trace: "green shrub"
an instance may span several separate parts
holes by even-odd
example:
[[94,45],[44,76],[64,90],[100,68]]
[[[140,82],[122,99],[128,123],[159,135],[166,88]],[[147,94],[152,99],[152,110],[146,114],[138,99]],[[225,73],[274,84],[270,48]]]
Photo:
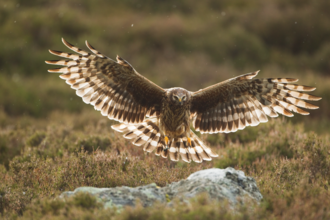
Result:
[[37,132],[32,135],[32,136],[27,139],[26,143],[27,145],[32,147],[36,147],[41,144],[41,143],[44,139],[46,136],[47,135],[43,132]]
[[27,211],[25,212],[23,217],[18,219],[59,219],[63,218],[78,219],[95,219],[95,216],[99,216],[98,212],[102,212],[103,205],[101,203],[97,202],[95,197],[91,196],[90,194],[78,193],[77,195],[71,198],[63,199],[55,199],[51,200],[43,199],[39,199],[35,200],[32,204],[27,207]]
[[103,151],[107,149],[111,148],[111,143],[109,138],[104,138],[92,136],[92,137],[82,139],[81,141],[80,139],[76,145],[77,149],[83,148],[86,151],[90,153],[91,153],[94,151],[99,150]]
[[328,43],[324,45],[323,44],[320,50],[318,50],[314,57],[315,68],[319,71],[325,74],[329,73],[330,71],[330,66],[328,57],[330,57],[330,43]]

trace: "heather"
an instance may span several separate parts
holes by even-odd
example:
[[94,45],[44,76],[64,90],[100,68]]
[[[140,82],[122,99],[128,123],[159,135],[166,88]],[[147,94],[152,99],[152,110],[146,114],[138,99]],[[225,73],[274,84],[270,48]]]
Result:
[[[5,219],[222,219],[330,219],[329,171],[330,163],[329,137],[330,99],[329,56],[330,16],[327,10],[330,6],[329,1],[256,1],[217,1],[209,0],[192,3],[188,0],[159,2],[149,0],[145,1],[56,1],[36,0],[32,1],[4,0],[0,6],[0,216]],[[259,126],[228,134],[198,135],[220,155],[211,162],[195,163],[174,162],[144,152],[141,148],[134,146],[109,127],[115,123],[104,117],[91,106],[84,104],[70,87],[55,74],[47,73],[48,66],[43,61],[57,59],[48,53],[48,49],[69,51],[60,41],[61,37],[85,50],[84,41],[88,40],[95,48],[113,59],[118,54],[129,61],[139,72],[161,86],[166,87],[180,86],[193,91],[237,75],[261,69],[258,77],[285,77],[300,78],[299,83],[317,87],[313,94],[324,98],[316,103],[321,109],[311,111],[310,116],[279,117]],[[241,170],[256,179],[259,188],[264,197],[260,205],[252,204],[239,205],[235,211],[231,210],[226,201],[211,202],[204,196],[198,197],[188,206],[176,201],[175,209],[159,204],[154,207],[145,208],[140,205],[120,211],[113,209],[103,209],[99,202],[89,195],[82,194],[65,202],[57,198],[61,193],[81,186],[112,187],[125,185],[131,187],[154,183],[160,186],[185,178],[196,171],[213,167],[224,168],[229,166]]]

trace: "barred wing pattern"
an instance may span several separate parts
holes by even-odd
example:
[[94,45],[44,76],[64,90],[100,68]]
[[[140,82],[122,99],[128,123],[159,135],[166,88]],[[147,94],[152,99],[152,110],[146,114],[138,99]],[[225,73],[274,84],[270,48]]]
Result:
[[217,157],[218,155],[212,152],[211,148],[205,145],[198,137],[194,132],[190,130],[190,134],[192,146],[187,148],[187,138],[184,134],[171,140],[169,144],[169,150],[164,150],[163,145],[165,144],[164,139],[160,133],[159,124],[157,118],[148,118],[142,124],[129,125],[124,123],[120,124],[113,125],[112,128],[117,131],[124,133],[124,138],[130,139],[134,145],[143,147],[143,150],[150,153],[154,151],[157,156],[161,156],[166,159],[169,156],[172,161],[179,161],[179,156],[184,161],[189,163],[192,161],[200,163],[204,160],[209,161],[213,159],[210,157]]
[[202,133],[214,133],[221,132],[228,133],[243,129],[247,126],[255,126],[262,122],[268,122],[267,115],[271,117],[277,117],[279,113],[289,117],[293,116],[292,111],[303,115],[307,115],[310,113],[298,107],[310,109],[317,109],[318,107],[302,100],[307,100],[316,101],[322,98],[300,92],[301,91],[312,91],[316,89],[313,87],[291,84],[292,83],[298,81],[298,79],[284,78],[251,79],[257,75],[259,71],[255,72],[239,76],[203,89],[193,93],[192,98],[191,111],[194,115],[193,127]]
[[89,53],[70,44],[62,38],[62,42],[70,49],[79,54],[75,54],[49,50],[53,54],[62,57],[72,59],[70,60],[65,60],[45,61],[49,64],[62,65],[66,67],[48,70],[50,72],[63,73],[60,77],[66,80],[66,83],[76,90],[76,94],[81,97],[85,103],[93,105],[95,109],[101,111],[102,115],[109,117],[107,118],[127,123],[134,124],[142,122],[146,116],[154,116],[158,115],[160,110],[162,97],[164,96],[165,90],[155,84],[136,72],[132,66],[125,60],[117,56],[117,62],[103,55],[95,49],[86,41],[86,45],[94,54]]

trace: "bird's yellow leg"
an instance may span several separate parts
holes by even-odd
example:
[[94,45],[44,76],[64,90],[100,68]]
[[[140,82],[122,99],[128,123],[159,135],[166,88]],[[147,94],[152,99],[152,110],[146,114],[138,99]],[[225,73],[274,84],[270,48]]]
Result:
[[169,140],[168,136],[165,135],[164,141],[165,139],[165,145],[164,150],[167,150],[168,148]]
[[191,138],[189,137],[187,137],[188,146],[192,146],[191,142]]
[[190,128],[188,123],[185,127],[185,129],[186,133],[185,133],[187,137],[187,139],[188,147],[192,147],[192,145],[190,135]]
[[162,135],[164,135],[164,140],[165,144],[163,145],[163,149],[165,152],[168,148],[169,142],[169,138],[166,134],[166,130],[164,124],[163,125],[162,120],[160,120],[159,123],[159,127]]

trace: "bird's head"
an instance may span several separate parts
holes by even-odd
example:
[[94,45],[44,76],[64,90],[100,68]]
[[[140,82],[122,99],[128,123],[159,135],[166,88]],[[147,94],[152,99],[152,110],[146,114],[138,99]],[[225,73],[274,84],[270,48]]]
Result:
[[169,97],[172,103],[174,103],[176,105],[184,105],[190,99],[190,95],[189,91],[186,90],[182,88],[171,88],[169,92]]

